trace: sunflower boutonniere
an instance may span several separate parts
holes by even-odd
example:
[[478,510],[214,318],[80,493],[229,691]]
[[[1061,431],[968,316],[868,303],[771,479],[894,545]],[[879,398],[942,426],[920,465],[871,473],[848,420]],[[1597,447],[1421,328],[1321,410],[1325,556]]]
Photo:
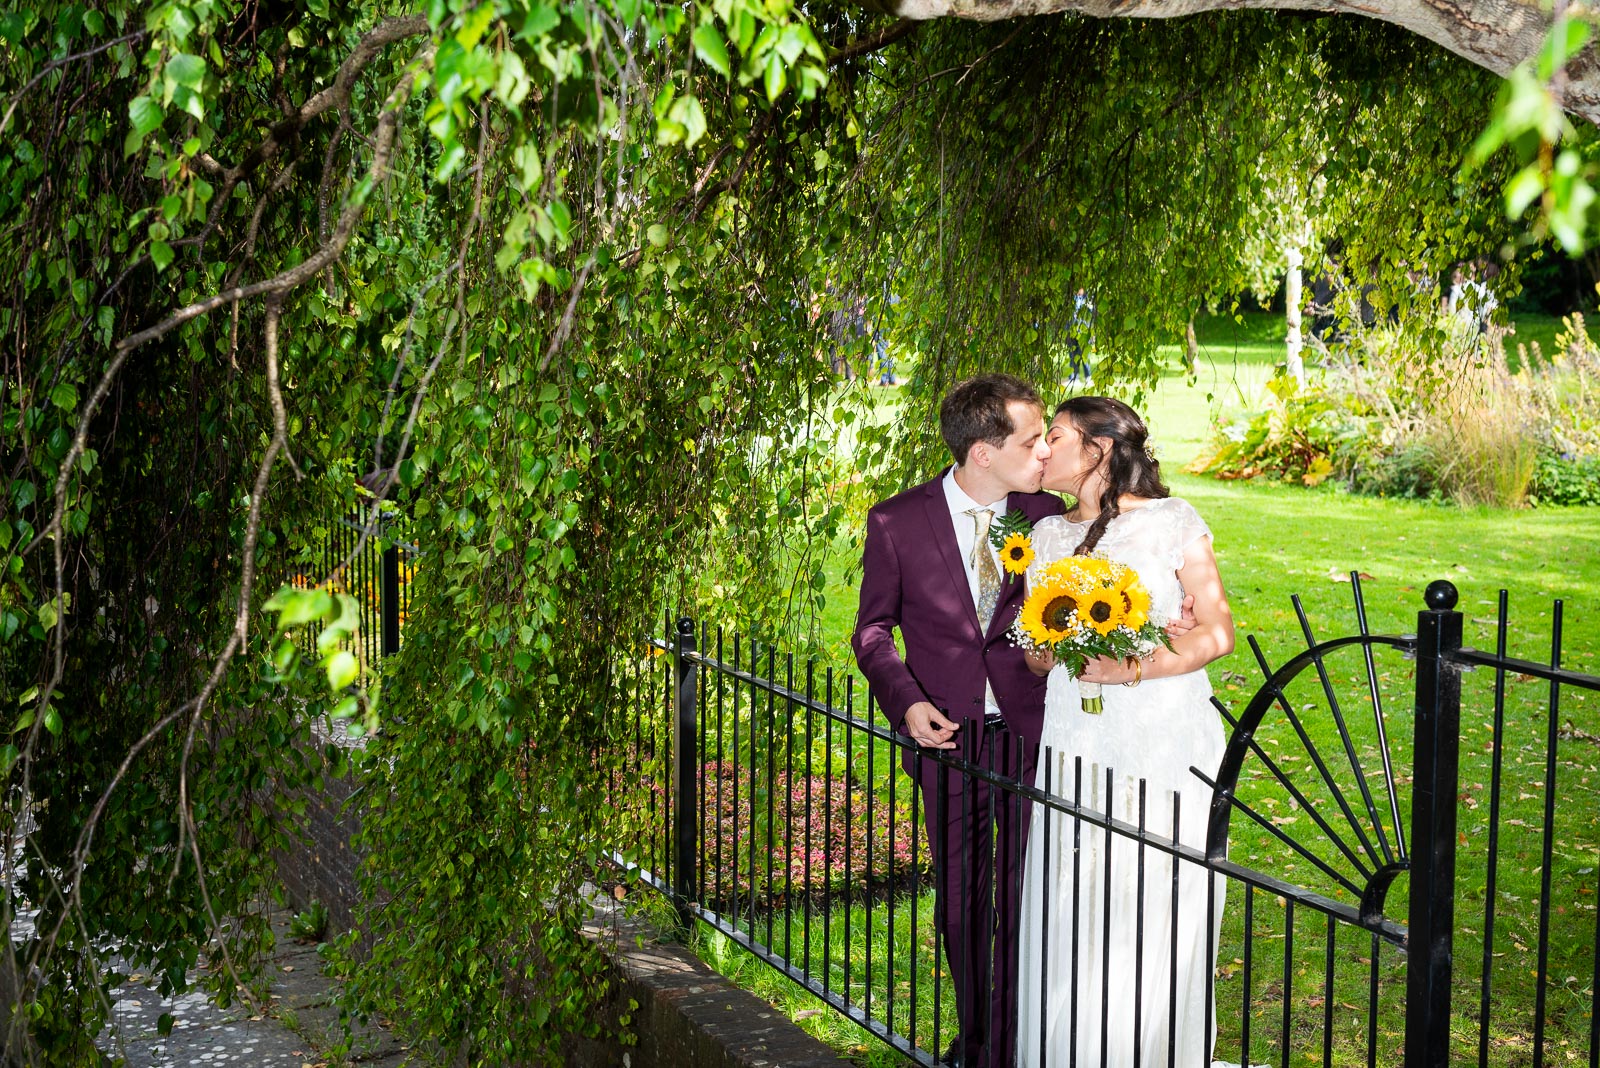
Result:
[[1031,534],[1032,522],[1021,509],[1013,509],[991,524],[989,538],[992,546],[999,555],[1002,566],[1006,572],[1014,576],[1022,576],[1034,559],[1034,551],[1031,545]]

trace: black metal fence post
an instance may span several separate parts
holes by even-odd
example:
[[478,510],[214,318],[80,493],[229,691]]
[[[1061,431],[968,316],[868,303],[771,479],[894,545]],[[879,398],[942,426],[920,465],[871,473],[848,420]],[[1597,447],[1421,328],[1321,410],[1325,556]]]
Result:
[[676,663],[675,724],[673,738],[674,776],[672,811],[674,826],[672,888],[681,922],[687,928],[692,917],[689,907],[695,896],[698,819],[697,791],[698,737],[697,670],[692,658],[696,650],[696,628],[692,618],[683,617],[678,620],[676,638]]
[[1461,684],[1460,666],[1449,659],[1462,645],[1462,615],[1454,609],[1459,595],[1451,582],[1440,580],[1430,584],[1424,596],[1428,607],[1418,615],[1413,796],[1412,802],[1405,1057],[1408,1068],[1447,1068],[1449,1063],[1450,987],[1452,970]]
[[387,656],[397,653],[400,642],[400,550],[398,545],[392,544],[382,551],[380,568],[381,576],[381,654]]

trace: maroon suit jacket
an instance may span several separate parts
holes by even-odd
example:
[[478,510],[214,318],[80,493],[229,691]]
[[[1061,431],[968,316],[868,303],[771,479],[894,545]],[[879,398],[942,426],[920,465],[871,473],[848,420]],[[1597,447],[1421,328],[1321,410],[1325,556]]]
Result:
[[[994,617],[980,628],[942,484],[942,475],[874,506],[868,513],[858,614],[852,645],[859,666],[894,730],[902,732],[906,709],[925,699],[954,720],[981,720],[984,715],[984,683],[987,678],[1010,728],[1035,744],[1041,737],[1046,680],[1030,671],[1020,650],[1005,635],[1023,600],[1024,580],[1006,573]],[[1034,521],[1064,512],[1064,504],[1055,494],[1010,494],[1005,510],[1021,509]],[[893,632],[898,627],[906,650],[903,660],[896,647]]]

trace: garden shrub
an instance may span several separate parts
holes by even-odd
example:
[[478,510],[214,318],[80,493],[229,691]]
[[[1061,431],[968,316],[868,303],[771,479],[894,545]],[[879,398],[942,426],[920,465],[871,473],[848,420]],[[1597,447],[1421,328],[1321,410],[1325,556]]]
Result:
[[1437,460],[1431,446],[1423,442],[1409,442],[1397,448],[1371,450],[1352,448],[1345,454],[1344,481],[1348,488],[1357,493],[1371,496],[1441,500],[1444,494],[1437,477]]
[[[931,851],[908,784],[902,782],[892,795],[885,795],[852,778],[777,769],[770,780],[729,760],[708,762],[701,770],[705,801],[701,829],[705,894],[729,905],[754,895],[760,908],[780,907],[791,898],[826,893],[869,894],[897,888],[931,865]],[[752,840],[762,847],[752,855]]]
[[1536,505],[1600,505],[1600,458],[1579,458],[1570,453],[1558,454],[1544,453],[1539,458],[1528,494],[1529,502]]
[[1247,479],[1265,475],[1316,486],[1334,471],[1333,459],[1349,425],[1335,400],[1321,387],[1300,388],[1294,379],[1280,375],[1267,383],[1267,406],[1215,424],[1211,451],[1199,455],[1185,470],[1213,474],[1222,479]]

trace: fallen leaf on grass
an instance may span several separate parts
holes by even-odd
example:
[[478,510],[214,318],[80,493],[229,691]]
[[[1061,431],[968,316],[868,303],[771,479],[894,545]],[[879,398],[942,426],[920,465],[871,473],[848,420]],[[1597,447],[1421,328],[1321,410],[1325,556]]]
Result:
[[[1337,567],[1333,567],[1328,570],[1327,578],[1331,581],[1341,583],[1348,583],[1352,580],[1349,572],[1340,571]],[[1356,573],[1357,577],[1363,581],[1371,580],[1375,577],[1371,574],[1363,571]]]

